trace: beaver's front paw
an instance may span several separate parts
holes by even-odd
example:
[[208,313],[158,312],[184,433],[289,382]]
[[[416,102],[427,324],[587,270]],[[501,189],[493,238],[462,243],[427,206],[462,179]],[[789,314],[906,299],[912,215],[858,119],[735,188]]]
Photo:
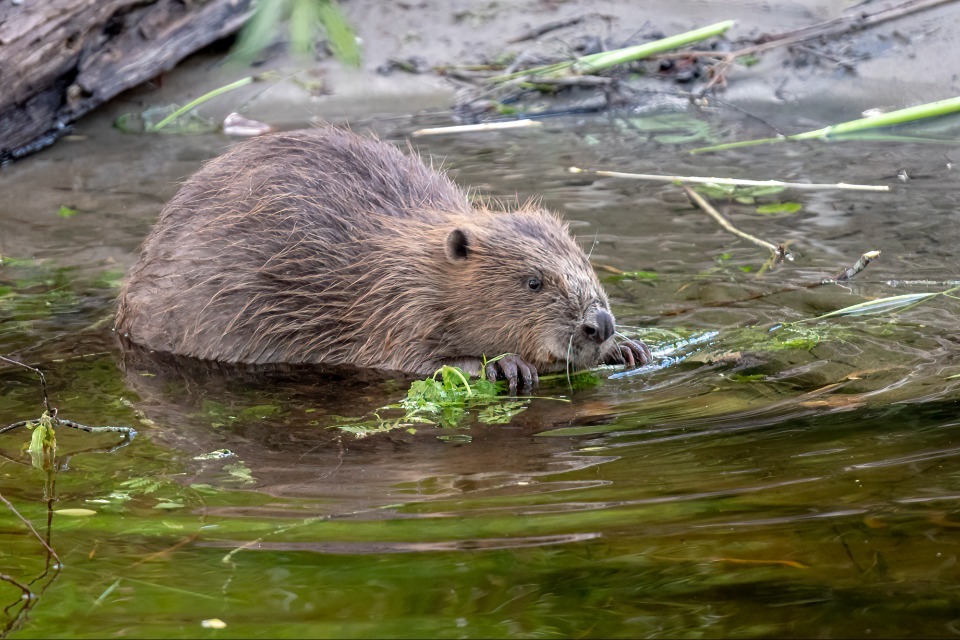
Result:
[[510,394],[516,394],[518,382],[522,382],[522,390],[529,390],[539,384],[537,369],[515,354],[508,354],[487,364],[485,369],[486,377],[493,382],[499,377],[507,380]]
[[628,339],[621,339],[607,357],[605,364],[622,364],[628,367],[642,366],[651,363],[653,359],[650,349],[641,341],[636,341]]

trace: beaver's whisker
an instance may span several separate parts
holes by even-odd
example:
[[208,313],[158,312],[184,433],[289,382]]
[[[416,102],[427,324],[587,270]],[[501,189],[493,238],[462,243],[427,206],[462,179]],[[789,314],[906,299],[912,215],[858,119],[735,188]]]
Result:
[[568,383],[568,387],[573,390],[571,378],[570,365],[572,349],[572,341],[575,333],[571,333],[568,343],[568,347],[566,355],[566,378]]
[[598,244],[598,229],[595,233],[595,236],[593,242],[589,251],[587,255],[588,261],[592,256],[592,254],[594,250]]

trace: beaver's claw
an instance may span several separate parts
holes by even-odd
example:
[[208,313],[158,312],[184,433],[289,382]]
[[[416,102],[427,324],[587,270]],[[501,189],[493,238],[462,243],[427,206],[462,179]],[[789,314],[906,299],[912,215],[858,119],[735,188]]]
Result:
[[653,359],[650,349],[643,342],[638,340],[623,339],[617,344],[617,348],[608,355],[607,364],[622,364],[628,367],[642,366],[650,363]]
[[507,380],[510,394],[515,394],[518,387],[518,382],[522,382],[522,390],[528,390],[537,386],[539,382],[538,374],[536,368],[515,354],[508,354],[487,364],[485,369],[486,377],[493,382],[499,377]]

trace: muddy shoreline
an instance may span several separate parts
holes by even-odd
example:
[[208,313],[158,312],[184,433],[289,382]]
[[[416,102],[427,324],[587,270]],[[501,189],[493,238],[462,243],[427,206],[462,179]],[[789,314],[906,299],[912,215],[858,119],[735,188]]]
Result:
[[364,54],[362,69],[348,69],[322,50],[313,61],[288,56],[283,33],[253,69],[227,60],[228,44],[221,43],[192,56],[171,71],[115,98],[72,126],[70,117],[60,123],[80,134],[123,113],[141,111],[157,105],[180,104],[251,73],[277,72],[269,81],[226,94],[203,105],[200,113],[218,124],[231,111],[284,129],[318,121],[338,121],[435,111],[439,121],[488,120],[498,115],[480,105],[486,92],[470,78],[477,66],[505,65],[513,68],[646,42],[725,20],[737,21],[724,37],[705,44],[722,51],[737,48],[737,44],[844,20],[856,21],[888,11],[892,18],[836,34],[774,48],[732,65],[718,84],[709,67],[682,59],[635,66],[618,74],[624,91],[586,91],[536,96],[506,110],[544,112],[543,102],[559,104],[553,111],[599,111],[609,107],[636,110],[686,106],[710,84],[699,108],[739,108],[770,122],[773,128],[848,119],[869,108],[890,110],[960,94],[960,76],[953,65],[940,63],[955,57],[960,31],[960,3],[943,0],[917,0],[896,4],[875,2],[833,3],[810,0],[776,4],[747,0],[726,3],[685,0],[669,4],[628,2],[624,0],[551,2],[532,0],[511,3],[426,0],[385,4],[364,0],[343,2],[344,13],[355,29]]

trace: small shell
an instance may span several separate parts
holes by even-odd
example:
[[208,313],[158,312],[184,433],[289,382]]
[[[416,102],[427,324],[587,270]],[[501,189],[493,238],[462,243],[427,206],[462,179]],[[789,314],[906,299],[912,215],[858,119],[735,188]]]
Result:
[[253,137],[271,132],[273,129],[270,125],[247,118],[235,112],[228,115],[223,122],[223,131],[226,135],[241,137]]

